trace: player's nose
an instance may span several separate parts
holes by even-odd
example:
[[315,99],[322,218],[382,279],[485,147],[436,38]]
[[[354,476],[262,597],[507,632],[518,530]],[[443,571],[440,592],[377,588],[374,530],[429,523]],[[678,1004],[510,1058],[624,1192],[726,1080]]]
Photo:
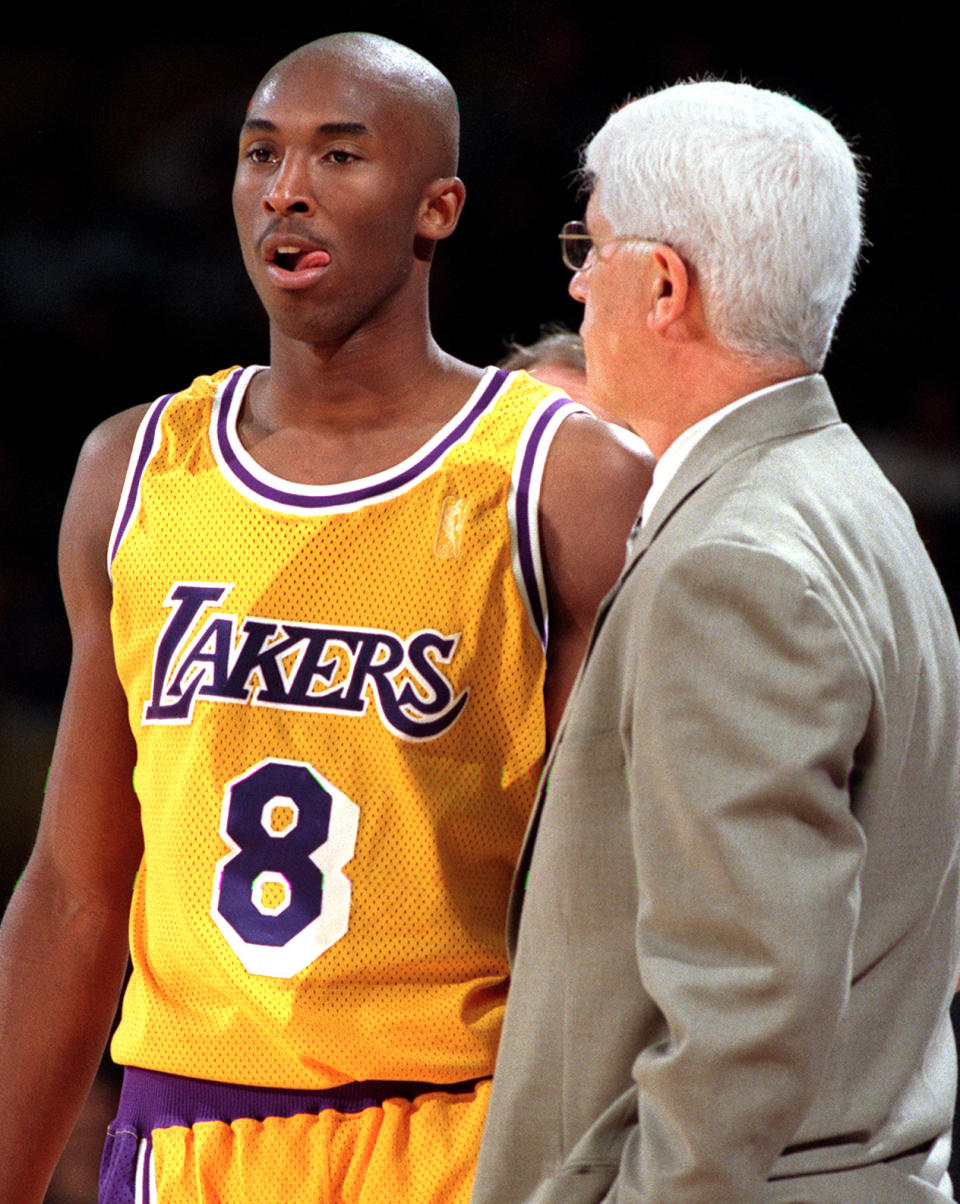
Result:
[[296,154],[286,154],[278,169],[272,176],[269,187],[263,197],[263,207],[269,214],[311,214],[317,209],[309,171],[309,166],[304,157]]

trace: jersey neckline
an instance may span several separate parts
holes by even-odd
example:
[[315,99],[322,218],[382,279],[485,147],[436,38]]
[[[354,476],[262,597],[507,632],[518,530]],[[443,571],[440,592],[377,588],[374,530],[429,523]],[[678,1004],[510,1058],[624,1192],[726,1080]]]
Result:
[[405,492],[435,468],[454,445],[467,439],[479,421],[490,409],[503,388],[509,373],[501,368],[488,367],[467,401],[443,427],[414,453],[390,468],[368,476],[327,485],[311,485],[289,481],[271,473],[260,465],[242,445],[237,430],[237,421],[245,394],[251,380],[264,367],[253,365],[235,371],[218,386],[211,412],[209,434],[213,454],[225,478],[243,495],[271,509],[294,513],[354,510]]

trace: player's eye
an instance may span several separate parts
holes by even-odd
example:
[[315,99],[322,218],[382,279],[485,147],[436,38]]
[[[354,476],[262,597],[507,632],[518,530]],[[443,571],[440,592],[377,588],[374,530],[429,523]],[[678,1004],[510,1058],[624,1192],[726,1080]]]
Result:
[[267,164],[275,161],[275,155],[272,149],[268,147],[260,145],[254,145],[247,149],[244,156],[251,162],[257,164]]

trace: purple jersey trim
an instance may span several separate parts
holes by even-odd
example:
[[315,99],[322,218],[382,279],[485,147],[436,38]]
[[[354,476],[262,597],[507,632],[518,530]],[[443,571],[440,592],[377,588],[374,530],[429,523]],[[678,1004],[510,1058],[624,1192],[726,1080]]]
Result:
[[269,503],[315,511],[340,509],[382,499],[403,489],[438,464],[454,444],[464,439],[501,390],[508,373],[502,368],[492,374],[480,393],[450,427],[446,428],[417,455],[395,471],[379,474],[377,478],[346,487],[323,487],[311,492],[283,488],[256,475],[239,457],[231,437],[235,427],[235,396],[244,373],[239,369],[226,383],[218,407],[214,433],[217,452],[223,464],[244,489]]
[[516,538],[520,570],[530,610],[531,620],[543,646],[547,645],[548,631],[547,618],[543,606],[537,556],[533,547],[533,526],[537,521],[539,509],[538,500],[530,495],[534,474],[543,467],[539,460],[542,454],[541,441],[561,410],[571,413],[583,412],[583,408],[566,397],[560,397],[543,409],[536,419],[524,448],[517,473],[516,496],[517,523]]
[[216,1121],[230,1123],[239,1119],[265,1120],[270,1117],[287,1118],[303,1114],[316,1114],[329,1109],[344,1113],[356,1113],[370,1107],[379,1107],[388,1099],[412,1100],[423,1095],[439,1092],[459,1095],[473,1092],[482,1079],[449,1084],[372,1080],[347,1083],[327,1090],[307,1091],[246,1086],[196,1079],[133,1067],[126,1067],[117,1116],[112,1128],[130,1129],[145,1137],[154,1129]]
[[155,445],[158,426],[165,407],[176,394],[170,393],[159,398],[152,406],[138,432],[136,458],[124,486],[122,505],[114,529],[109,551],[108,564],[112,566],[115,557],[139,504],[140,485],[144,471],[156,449]]

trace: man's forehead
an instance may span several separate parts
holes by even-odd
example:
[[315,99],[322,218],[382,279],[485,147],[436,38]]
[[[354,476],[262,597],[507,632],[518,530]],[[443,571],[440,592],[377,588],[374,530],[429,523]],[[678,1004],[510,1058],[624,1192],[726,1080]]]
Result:
[[603,212],[597,196],[595,185],[587,204],[585,214],[585,221],[589,233],[595,237],[600,236],[608,236],[612,231],[612,225]]

